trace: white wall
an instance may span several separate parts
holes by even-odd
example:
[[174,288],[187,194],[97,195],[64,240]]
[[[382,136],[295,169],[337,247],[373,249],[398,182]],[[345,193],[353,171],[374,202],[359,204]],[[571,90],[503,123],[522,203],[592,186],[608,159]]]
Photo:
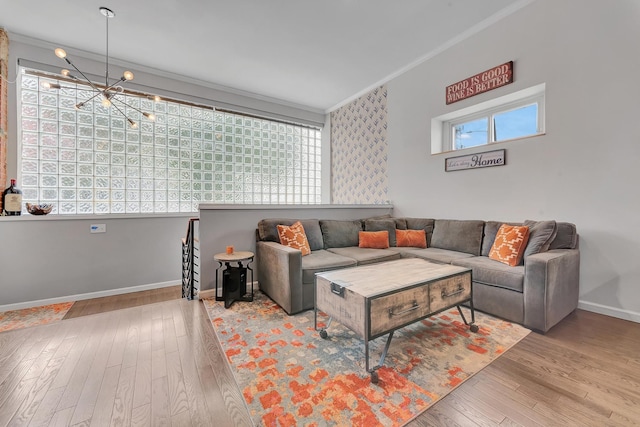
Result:
[[[638,42],[640,38],[640,2],[632,0],[599,1],[595,0],[537,0],[525,8],[398,77],[388,83],[389,187],[396,215],[517,221],[528,219],[553,219],[576,223],[580,235],[581,263],[580,307],[640,322],[640,198],[638,194],[640,150],[640,99]],[[541,83],[546,83],[546,135],[515,142],[497,144],[490,148],[464,150],[465,154],[499,148],[506,149],[507,166],[444,173],[444,159],[455,154],[430,155],[430,120],[439,115]],[[451,105],[445,106],[445,86],[510,60],[514,61],[515,83]]]
[[[26,215],[22,218],[0,217],[0,311],[28,307],[42,304],[103,296],[179,284],[181,277],[181,238],[186,235],[188,216],[142,218],[119,216],[108,217],[92,216],[83,216],[79,219],[56,217],[32,217]],[[90,224],[106,224],[106,233],[91,234]]]

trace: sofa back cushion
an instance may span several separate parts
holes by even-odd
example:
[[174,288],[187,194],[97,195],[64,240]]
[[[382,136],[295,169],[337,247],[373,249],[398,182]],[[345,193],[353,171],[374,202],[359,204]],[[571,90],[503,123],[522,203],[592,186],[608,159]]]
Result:
[[366,219],[364,222],[364,230],[373,232],[380,231],[387,231],[389,238],[388,246],[393,247],[397,246],[395,232],[396,228],[396,221],[392,217],[387,219]]
[[576,249],[578,244],[578,236],[576,228],[574,224],[566,222],[556,222],[557,229],[557,233],[555,239],[551,243],[549,249]]
[[324,242],[324,249],[357,246],[359,245],[359,232],[363,231],[362,222],[361,220],[348,221],[349,220],[320,220],[319,222],[323,240]]
[[433,235],[429,247],[433,247],[466,253],[477,256],[481,254],[482,242],[484,225],[484,221],[480,220],[448,220],[436,219],[434,223]]
[[[260,241],[271,241],[281,243],[279,238],[277,226],[280,225],[292,226],[299,219],[275,218],[271,219],[263,219],[258,224],[258,237]],[[306,219],[300,221],[304,229],[311,251],[324,249],[324,242],[322,233],[318,219]]]
[[427,242],[427,246],[430,247],[434,226],[435,219],[421,218],[404,218],[406,225],[406,229],[413,230],[425,230]]
[[525,250],[524,255],[525,258],[536,253],[545,252],[549,250],[551,243],[555,238],[557,234],[557,228],[555,220],[540,221],[525,220],[524,225],[528,226],[530,230],[529,241]]

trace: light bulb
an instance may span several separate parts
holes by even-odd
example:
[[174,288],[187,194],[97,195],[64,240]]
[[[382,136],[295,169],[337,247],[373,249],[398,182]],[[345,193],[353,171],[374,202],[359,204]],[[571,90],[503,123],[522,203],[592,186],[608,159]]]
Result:
[[104,107],[109,107],[111,106],[111,102],[109,98],[105,95],[102,100],[101,102]]
[[44,88],[49,89],[60,89],[61,87],[60,85],[56,83],[46,82],[42,82],[41,86]]
[[153,99],[155,99],[153,100],[157,102],[161,101],[161,97],[157,95],[155,95]]
[[133,80],[134,78],[134,74],[130,71],[125,71],[123,74],[124,79],[128,81]]
[[133,119],[128,118],[127,119],[129,123],[131,128],[136,129],[138,125],[137,124],[137,123],[132,120]]
[[81,102],[75,105],[75,109],[78,110],[82,108],[83,107],[85,103],[83,102]]
[[66,77],[68,77],[70,75],[70,71],[67,69],[62,69],[61,72],[62,75]]
[[145,116],[148,120],[153,121],[155,121],[156,117],[153,113],[151,113],[143,112],[143,116]]
[[62,59],[66,58],[67,54],[65,50],[61,48],[56,48],[55,51],[54,50],[56,56]]

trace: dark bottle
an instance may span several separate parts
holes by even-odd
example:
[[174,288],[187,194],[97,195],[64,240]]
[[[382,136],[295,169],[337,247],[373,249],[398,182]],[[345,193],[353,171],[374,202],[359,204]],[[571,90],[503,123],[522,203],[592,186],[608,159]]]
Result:
[[16,185],[16,180],[11,178],[11,185],[4,190],[2,197],[3,204],[2,204],[5,215],[14,216],[21,215],[22,207],[22,192]]

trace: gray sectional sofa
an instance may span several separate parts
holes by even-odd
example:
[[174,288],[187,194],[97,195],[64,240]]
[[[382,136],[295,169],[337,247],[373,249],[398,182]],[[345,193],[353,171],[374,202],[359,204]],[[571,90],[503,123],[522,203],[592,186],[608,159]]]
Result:
[[[403,257],[415,257],[438,263],[447,263],[471,268],[473,280],[473,301],[476,309],[544,333],[577,308],[579,289],[579,262],[578,235],[574,224],[554,221],[524,221],[531,233],[525,252],[523,264],[512,267],[489,258],[489,252],[502,222],[497,221],[383,217],[349,221],[308,219],[301,220],[312,252],[303,257],[301,251],[279,244],[277,225],[292,225],[297,219],[265,219],[259,222],[257,231],[256,258],[260,289],[290,314],[313,308],[315,273],[325,271],[393,260]],[[395,229],[425,229],[428,248],[396,247]],[[358,247],[359,231],[383,231],[389,231],[390,248],[386,249],[371,249]]]

